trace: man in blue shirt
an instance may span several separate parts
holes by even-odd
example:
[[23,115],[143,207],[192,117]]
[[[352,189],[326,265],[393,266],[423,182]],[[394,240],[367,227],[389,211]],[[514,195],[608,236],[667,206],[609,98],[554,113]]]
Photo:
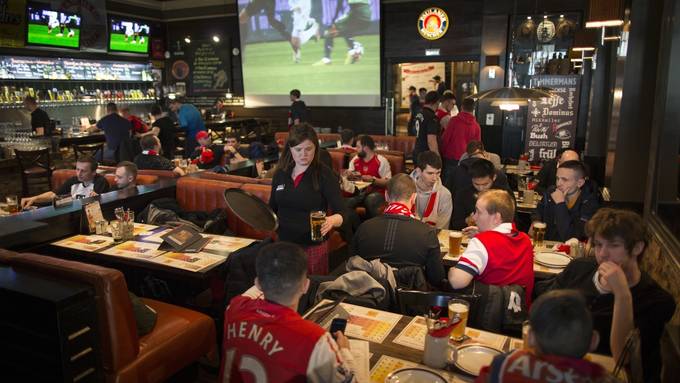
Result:
[[186,135],[184,156],[186,157],[190,155],[199,145],[196,139],[196,134],[200,131],[206,131],[205,125],[200,112],[196,107],[190,104],[183,104],[179,99],[171,100],[170,106],[171,110],[176,113],[180,127],[186,131]]
[[118,162],[120,161],[120,153],[119,149],[130,137],[132,126],[131,122],[118,114],[118,109],[115,103],[111,102],[106,105],[107,115],[103,117],[94,125],[89,128],[91,132],[99,130],[103,131],[105,136],[106,144],[103,155],[99,160]]

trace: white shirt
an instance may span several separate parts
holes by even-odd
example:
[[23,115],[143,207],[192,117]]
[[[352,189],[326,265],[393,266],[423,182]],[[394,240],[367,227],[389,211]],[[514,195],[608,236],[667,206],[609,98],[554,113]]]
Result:
[[[476,238],[471,238],[466,249],[460,257],[460,261],[463,265],[475,270],[477,276],[483,273],[488,263],[488,251],[480,240]],[[504,234],[508,234],[512,232],[512,223],[503,223],[491,230]]]

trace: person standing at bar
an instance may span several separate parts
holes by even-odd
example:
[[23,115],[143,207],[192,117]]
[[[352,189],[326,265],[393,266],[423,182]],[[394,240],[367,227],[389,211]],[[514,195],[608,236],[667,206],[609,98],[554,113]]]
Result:
[[186,135],[184,157],[188,157],[199,145],[195,137],[199,131],[205,131],[206,128],[200,112],[196,107],[190,104],[186,104],[178,99],[170,101],[170,107],[173,112],[177,114],[178,121],[181,129],[186,130]]
[[49,117],[47,113],[42,109],[37,106],[37,101],[34,97],[30,96],[26,96],[23,102],[24,106],[31,114],[31,125],[32,129],[38,136],[49,135],[51,134],[50,127],[51,129],[51,122]]
[[122,117],[118,113],[118,108],[115,103],[111,102],[106,106],[107,115],[102,118],[94,125],[89,128],[90,132],[100,130],[104,131],[106,143],[102,157],[102,161],[110,161],[115,160],[117,163],[120,156],[120,147],[130,136],[132,125],[130,121]]
[[289,129],[296,125],[307,121],[307,114],[306,105],[304,101],[300,100],[301,94],[300,90],[296,89],[292,89],[290,93],[291,106],[289,110],[288,121],[288,125]]
[[176,145],[175,138],[175,133],[176,131],[175,126],[172,120],[162,109],[160,105],[154,104],[151,109],[151,113],[154,119],[151,129],[152,133],[159,138],[161,145],[161,155],[168,159],[173,159]]
[[319,158],[320,154],[316,132],[307,123],[292,127],[280,160],[273,176],[269,204],[279,218],[278,240],[293,242],[303,246],[308,256],[309,274],[328,274],[328,240],[318,243],[312,241],[310,222],[310,213],[316,211],[326,212],[331,210],[321,227],[321,235],[325,236],[334,228],[340,227],[344,221],[345,207],[338,180],[332,169],[320,162]]
[[437,118],[435,112],[438,106],[439,96],[437,92],[433,91],[428,91],[425,97],[425,103],[420,112],[416,115],[414,123],[414,128],[416,132],[416,142],[412,158],[417,159],[419,153],[429,150],[439,154],[439,149],[438,140],[441,129]]

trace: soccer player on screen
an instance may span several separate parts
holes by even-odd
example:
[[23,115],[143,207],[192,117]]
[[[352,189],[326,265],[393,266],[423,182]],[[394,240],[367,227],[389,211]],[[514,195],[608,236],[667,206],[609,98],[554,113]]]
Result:
[[44,10],[42,14],[42,18],[48,18],[48,23],[47,21],[48,29],[48,34],[51,34],[52,30],[60,26],[59,17],[58,13],[53,11],[48,11]]
[[[251,16],[256,16],[263,10],[265,11],[269,24],[283,36],[285,40],[290,42],[292,47],[291,34],[287,32],[284,24],[280,21],[276,19],[274,14],[275,8],[275,0],[253,0],[239,12],[239,22],[242,24],[246,24]],[[248,28],[243,28],[240,33],[245,33]],[[242,40],[246,41],[246,36],[244,35]]]
[[60,24],[61,33],[59,34],[63,35],[64,29],[68,28],[67,38],[68,37],[74,37],[75,35],[74,26],[77,26],[77,17],[75,16],[67,16],[63,14],[61,14],[63,21],[61,25]]
[[291,37],[291,43],[293,50],[293,60],[296,64],[300,61],[301,55],[301,45],[305,44],[312,36],[319,37],[319,24],[315,19],[310,17],[311,9],[311,0],[289,0],[289,5],[293,19],[293,27]]
[[134,30],[133,23],[131,22],[122,22],[121,21],[120,26],[125,29],[124,33],[125,37],[125,42],[128,42],[130,38],[134,35]]
[[330,28],[324,32],[325,41],[324,54],[324,58],[312,65],[327,65],[331,64],[331,55],[334,44],[334,38],[337,36],[342,36],[347,44],[348,48],[345,64],[352,64],[358,61],[364,53],[363,45],[359,42],[354,40],[354,36],[361,32],[369,26],[371,21],[371,17],[370,0],[346,0],[349,7],[349,12],[339,18],[338,16],[343,7],[344,0],[338,0],[334,20]]

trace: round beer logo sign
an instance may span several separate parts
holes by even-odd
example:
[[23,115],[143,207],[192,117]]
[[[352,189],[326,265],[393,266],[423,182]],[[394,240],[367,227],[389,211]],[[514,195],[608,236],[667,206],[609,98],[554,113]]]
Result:
[[420,14],[418,21],[418,29],[421,36],[426,39],[431,40],[436,40],[444,36],[448,29],[449,25],[449,19],[447,14],[442,9],[435,7],[427,9]]

